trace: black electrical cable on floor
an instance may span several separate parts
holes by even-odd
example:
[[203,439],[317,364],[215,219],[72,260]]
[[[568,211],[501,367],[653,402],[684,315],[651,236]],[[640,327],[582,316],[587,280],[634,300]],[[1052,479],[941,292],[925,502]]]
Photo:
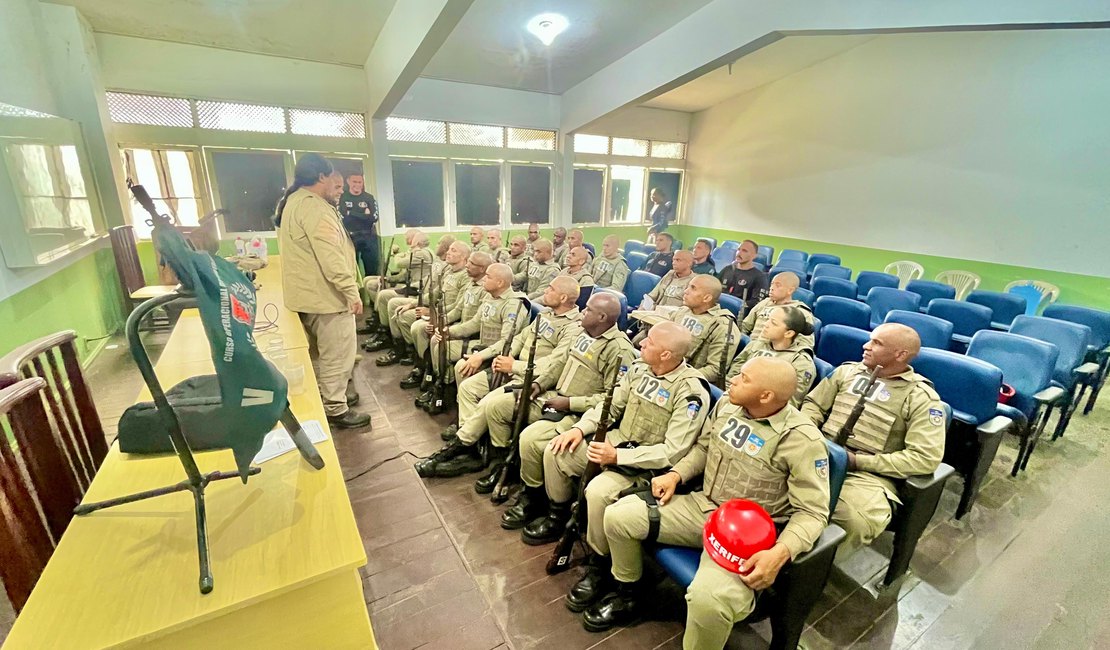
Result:
[[421,457],[412,452],[406,450],[395,455],[377,462],[370,466],[349,477],[345,477],[345,482],[350,482],[359,478],[367,474],[388,462],[401,458],[407,455],[412,457],[417,461],[426,459],[428,457]]

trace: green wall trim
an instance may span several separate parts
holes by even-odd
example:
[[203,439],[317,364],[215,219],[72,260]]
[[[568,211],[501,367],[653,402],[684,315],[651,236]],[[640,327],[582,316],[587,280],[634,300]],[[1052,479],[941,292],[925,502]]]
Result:
[[[812,253],[826,253],[841,256],[843,266],[853,269],[853,276],[861,270],[882,271],[891,261],[914,260],[925,268],[923,279],[933,280],[938,273],[947,270],[965,270],[979,275],[983,279],[979,289],[1000,291],[1011,281],[1025,279],[1040,280],[1052,283],[1061,288],[1059,303],[1081,305],[1110,311],[1110,278],[970,260],[839,244],[687,225],[677,225],[670,228],[677,238],[690,243],[699,236],[715,237],[718,241],[752,239],[761,245],[774,246],[776,253],[787,248],[797,249]],[[1047,248],[1045,254],[1053,254]]]
[[79,260],[39,282],[5,299],[0,302],[0,356],[25,343],[69,328],[78,332],[77,349],[84,365],[89,363],[107,342],[107,338],[121,329],[125,319],[122,293],[111,248],[103,248]]

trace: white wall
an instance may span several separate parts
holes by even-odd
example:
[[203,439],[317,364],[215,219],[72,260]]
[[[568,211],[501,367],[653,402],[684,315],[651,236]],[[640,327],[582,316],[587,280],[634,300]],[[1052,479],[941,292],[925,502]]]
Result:
[[676,142],[688,142],[692,114],[686,112],[633,106],[620,109],[600,118],[581,128],[579,132],[592,134]]
[[37,0],[0,0],[0,102],[52,114],[58,113],[46,66],[40,47],[42,36],[40,9]]
[[96,37],[105,88],[184,96],[365,112],[367,104],[367,83],[362,67],[338,65],[139,38],[98,33]]
[[694,115],[688,154],[687,223],[799,238],[1105,276],[1110,275],[1104,249],[1110,238],[1110,80],[1110,30],[1058,30],[1054,31],[912,34],[888,35]]
[[558,95],[493,87],[420,77],[415,81],[393,112],[396,116],[459,122],[549,129],[554,130],[559,128],[560,100]]

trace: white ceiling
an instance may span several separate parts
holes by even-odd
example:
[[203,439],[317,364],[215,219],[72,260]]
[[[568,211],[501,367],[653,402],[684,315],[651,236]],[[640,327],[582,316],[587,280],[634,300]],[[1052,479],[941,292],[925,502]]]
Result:
[[704,110],[723,101],[777,80],[849,50],[877,37],[873,35],[828,35],[824,36],[789,36],[745,56],[733,64],[715,69],[677,88],[643,103],[646,107],[692,112]]
[[[705,5],[710,0],[476,0],[423,72],[423,76],[468,83],[559,94],[658,35]],[[569,20],[569,27],[547,48],[524,27],[533,16],[546,12],[560,13]]]
[[88,20],[95,31],[333,63],[362,66],[396,0],[51,0],[56,3],[77,7]]

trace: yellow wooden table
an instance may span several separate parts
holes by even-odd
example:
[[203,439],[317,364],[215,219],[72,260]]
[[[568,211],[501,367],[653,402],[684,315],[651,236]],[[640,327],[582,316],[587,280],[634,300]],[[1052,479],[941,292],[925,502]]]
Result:
[[[259,465],[263,470],[245,485],[232,479],[213,483],[205,490],[214,592],[200,595],[192,497],[186,491],[113,508],[73,519],[3,646],[11,649],[156,648],[375,648],[358,569],[367,561],[334,447],[329,440],[316,445],[327,466],[316,472],[294,451]],[[97,501],[178,482],[186,477],[176,456],[132,458],[112,446],[84,501]],[[305,366],[304,392],[290,397],[294,412],[301,421],[317,420],[328,430],[306,348],[288,350],[289,361]],[[156,371],[165,388],[189,376],[213,373],[211,360],[181,360],[184,353],[176,344],[166,347]],[[235,470],[230,450],[195,454],[201,471]]]

